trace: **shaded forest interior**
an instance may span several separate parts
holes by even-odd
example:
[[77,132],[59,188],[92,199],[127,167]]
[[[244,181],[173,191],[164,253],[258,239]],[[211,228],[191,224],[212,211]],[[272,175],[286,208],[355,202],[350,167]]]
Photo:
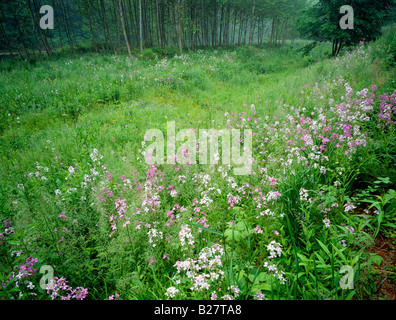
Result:
[[[289,39],[293,40],[299,35],[294,26],[299,11],[311,5],[311,1],[302,0],[292,1],[270,0],[147,0],[13,0],[0,3],[0,51],[12,54],[21,53],[27,56],[52,55],[54,51],[74,51],[83,49],[119,53],[126,48],[130,54],[133,49],[175,47],[182,53],[183,47],[193,50],[197,46],[208,46],[212,47],[268,43],[270,47]],[[54,11],[54,29],[40,29],[40,20],[44,15],[39,9],[45,5],[51,5]]]

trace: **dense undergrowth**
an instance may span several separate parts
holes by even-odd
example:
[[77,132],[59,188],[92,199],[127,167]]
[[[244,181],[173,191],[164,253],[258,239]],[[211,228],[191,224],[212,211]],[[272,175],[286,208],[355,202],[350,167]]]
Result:
[[[180,55],[170,49],[148,49],[133,56],[86,54],[45,60],[5,61],[0,62],[0,133],[1,178],[0,297],[11,299],[370,299],[375,291],[375,270],[382,258],[370,252],[377,236],[395,238],[395,196],[396,138],[395,33],[390,30],[377,41],[346,50],[337,58],[328,57],[328,44],[321,44],[311,49],[301,42],[289,43],[277,48],[240,47],[211,50],[203,49]],[[193,164],[149,165],[144,161],[146,129],[159,129],[166,133],[167,121],[174,121],[177,129],[252,129],[253,135],[252,174],[234,175],[234,166]],[[341,288],[342,266],[351,266],[353,288]],[[54,285],[46,290],[42,278],[49,269],[53,267]]]

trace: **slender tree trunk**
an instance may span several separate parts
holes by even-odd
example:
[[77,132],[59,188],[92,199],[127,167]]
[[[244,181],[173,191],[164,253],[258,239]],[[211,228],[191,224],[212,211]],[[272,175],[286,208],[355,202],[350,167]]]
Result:
[[191,44],[192,52],[194,52],[195,40],[196,27],[195,12],[196,8],[195,7],[195,0],[193,0],[190,2],[191,12],[191,25],[192,23],[191,30]]
[[[278,23],[276,24],[275,33],[275,46],[279,45],[278,44],[279,36],[279,31],[281,27],[282,26]],[[280,20],[277,21],[280,22]]]
[[[142,12],[140,14],[142,18],[141,17],[142,21],[142,43],[141,50],[142,52],[142,48],[146,46],[147,45],[148,47],[150,42],[149,35],[149,25],[148,25],[146,17],[147,9],[145,5],[145,2],[142,2],[141,9],[138,9]],[[140,0],[138,1],[142,1],[144,0]]]
[[285,22],[284,25],[282,33],[282,44],[284,44],[287,30],[288,28],[289,17],[287,17]]
[[62,37],[61,32],[60,24],[58,21],[58,30],[60,42],[62,53],[64,53],[64,50],[62,41]]
[[117,36],[118,52],[121,56],[121,41],[119,23],[120,25],[119,13],[118,9],[117,11],[116,8],[116,4],[117,3],[113,2],[114,22],[115,20]]
[[169,36],[169,40],[170,44],[172,47],[175,46],[173,41],[174,39],[173,35],[175,27],[176,22],[175,21],[175,13],[173,9],[171,12],[170,7],[168,4],[168,8],[169,24],[168,32]]
[[[52,52],[47,40],[46,33],[47,32],[42,32],[41,28],[37,28],[38,32],[43,43],[48,56],[51,57],[52,57]],[[33,5],[37,14],[39,11],[38,6],[36,2],[36,0],[33,0]],[[30,6],[30,0],[26,0],[29,2],[29,8]],[[32,10],[31,9],[31,14],[33,14]]]
[[[102,40],[100,34],[97,24],[95,23],[95,19],[93,19],[93,24],[96,30],[99,40],[103,52],[106,52],[106,49]],[[93,14],[92,15],[93,17]]]
[[[47,54],[47,56],[52,57],[51,49],[49,48],[48,44],[45,40],[45,35],[43,34],[42,33],[40,28],[36,28],[36,22],[35,15],[33,11],[33,9],[31,5],[30,0],[27,0],[28,4],[29,10],[34,28],[33,33],[35,34],[36,29],[39,32],[37,32],[40,39],[40,41],[44,49]],[[33,6],[37,9],[35,1],[33,0]]]
[[231,8],[230,4],[227,5],[226,16],[226,24],[224,30],[224,34],[223,38],[224,40],[224,44],[228,46],[230,43],[230,28],[231,12]]
[[239,16],[238,37],[238,41],[237,45],[239,46],[241,44],[242,34],[243,18],[243,16],[241,12]]
[[256,17],[253,22],[252,33],[253,34],[252,37],[252,44],[254,42],[254,38],[256,27]]
[[91,33],[94,46],[96,52],[98,52],[98,50],[95,37],[94,31],[92,25],[91,16],[89,13],[88,18],[89,24]]
[[237,14],[235,10],[234,11],[234,17],[233,30],[231,40],[231,44],[234,45],[235,41],[236,24],[237,22]]
[[[34,26],[33,31],[33,32],[38,48],[39,51],[41,55],[41,52],[39,46],[39,42],[37,38],[36,32],[36,19],[35,21],[33,10],[31,5],[30,0],[27,0],[29,11],[31,18],[33,26]],[[50,54],[47,47],[46,47],[44,42],[41,36],[40,31],[38,31],[38,36],[39,34],[40,41],[43,46],[45,51],[46,51],[48,56],[50,56]],[[17,28],[19,31],[19,25],[17,21]],[[14,17],[15,19],[15,16]]]
[[[108,41],[109,42],[111,51],[115,53],[114,47],[113,44],[109,30],[106,14],[106,10],[107,11],[103,0],[100,0],[100,4],[101,4],[103,19],[102,18],[103,25],[103,29],[106,36],[107,34],[106,38]],[[107,40],[106,39],[106,44],[107,44]]]
[[140,51],[143,51],[143,46],[142,29],[142,5],[141,0],[139,0],[139,33],[140,37],[139,35],[140,43]]
[[126,14],[124,18],[124,19],[126,23],[126,31],[131,30],[131,36],[130,36],[128,31],[128,38],[132,40],[131,42],[130,40],[131,49],[136,43],[136,47],[138,47],[139,41],[139,32],[138,28],[139,24],[138,9],[134,0],[133,4],[133,8],[130,0],[127,1],[128,10],[126,10],[129,14],[129,18]]
[[250,28],[249,41],[249,45],[252,45],[253,35],[253,26],[254,22],[255,6],[255,0],[252,0],[252,9],[250,21]]
[[151,1],[149,1],[150,7],[150,14],[149,14],[147,19],[148,19],[150,30],[149,35],[150,33],[150,44],[153,48],[155,46],[154,43],[155,34],[154,36],[155,30],[155,18],[150,18],[155,14],[153,14],[155,11],[155,2]]
[[129,56],[132,56],[131,48],[125,25],[123,10],[122,4],[122,0],[118,0],[118,3],[120,15],[120,19],[124,35]]
[[75,53],[74,47],[69,29],[69,26],[67,13],[64,5],[63,0],[60,0],[60,6],[63,18],[62,21],[65,28],[67,39],[68,37],[68,41],[73,53]]
[[339,55],[342,45],[343,41],[341,38],[339,44],[336,55]]
[[161,8],[160,12],[161,30],[162,43],[164,47],[167,45],[166,35],[165,22],[165,13],[166,13],[165,9],[165,5],[163,1],[164,0],[161,0]]
[[158,0],[155,0],[156,12],[156,22],[157,38],[157,42],[159,47],[162,48],[161,34],[160,27],[159,10],[159,5]]
[[35,58],[37,57],[35,50],[35,47],[31,38],[29,40],[31,49]]
[[[64,53],[63,43],[62,39],[61,30],[61,20],[62,20],[60,16],[56,15],[56,10],[54,10],[54,18],[57,24],[57,26],[59,37],[61,48],[62,53]],[[56,7],[56,3],[55,0],[52,0],[52,6],[55,7]]]
[[223,26],[224,10],[224,5],[222,1],[221,6],[220,15],[219,26],[220,24],[219,29],[220,29],[219,32],[219,40],[218,45],[221,46],[222,46],[222,36]]
[[332,55],[333,57],[338,55],[340,51],[342,44],[342,39],[334,39],[332,45]]
[[243,44],[246,45],[247,36],[248,26],[248,17],[246,17],[244,31]]
[[217,43],[217,10],[217,1],[214,1],[214,16],[213,21],[212,38],[212,46],[215,47]]
[[70,25],[70,29],[68,30],[71,30],[71,37],[72,39],[76,39],[76,37],[72,21],[70,17],[71,17],[70,10],[70,6],[69,4],[66,8],[65,12],[67,12],[66,17],[67,17],[68,25]]
[[177,4],[178,22],[178,39],[180,54],[182,54],[182,22],[181,18],[182,12],[182,0],[178,0]]
[[[106,32],[105,19],[105,12],[104,5],[102,0],[100,0],[100,8],[98,9],[99,15],[100,23],[99,23],[102,28],[103,33],[105,40],[105,48],[108,49],[109,49],[110,46],[109,45],[108,36]],[[99,29],[98,32],[99,34]]]
[[269,47],[271,48],[273,43],[274,31],[275,24],[276,14],[273,16],[272,23],[271,34],[270,38]]

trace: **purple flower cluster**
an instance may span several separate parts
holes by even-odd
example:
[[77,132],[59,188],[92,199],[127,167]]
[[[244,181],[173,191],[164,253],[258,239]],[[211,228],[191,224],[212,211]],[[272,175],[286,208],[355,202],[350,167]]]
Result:
[[67,284],[68,282],[65,278],[61,277],[62,278],[54,277],[52,284],[52,286],[47,286],[47,292],[51,297],[52,300],[59,298],[62,300],[84,300],[88,295],[88,289],[81,287],[73,288]]

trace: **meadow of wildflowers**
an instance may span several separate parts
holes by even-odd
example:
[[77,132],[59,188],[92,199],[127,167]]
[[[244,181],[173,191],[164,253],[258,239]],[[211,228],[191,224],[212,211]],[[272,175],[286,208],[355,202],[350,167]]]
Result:
[[[372,252],[377,237],[395,239],[396,214],[395,210],[396,146],[395,133],[396,111],[395,69],[386,46],[379,42],[363,44],[332,59],[312,52],[308,58],[300,56],[298,43],[272,49],[245,47],[217,50],[204,50],[173,56],[139,53],[134,56],[86,55],[68,58],[60,57],[32,64],[26,61],[0,61],[1,114],[0,296],[4,299],[114,300],[145,299],[266,300],[277,299],[371,299],[375,293],[381,257]],[[177,129],[248,129],[252,131],[252,169],[249,175],[235,175],[231,164],[179,164],[150,164],[145,161],[145,134],[150,128],[166,131],[167,121],[175,121]],[[354,289],[343,289],[340,282],[345,275],[340,271],[343,266],[352,266]],[[246,56],[271,66],[266,73],[251,72]],[[44,266],[51,266],[54,278],[49,282],[48,274],[39,270]]]

